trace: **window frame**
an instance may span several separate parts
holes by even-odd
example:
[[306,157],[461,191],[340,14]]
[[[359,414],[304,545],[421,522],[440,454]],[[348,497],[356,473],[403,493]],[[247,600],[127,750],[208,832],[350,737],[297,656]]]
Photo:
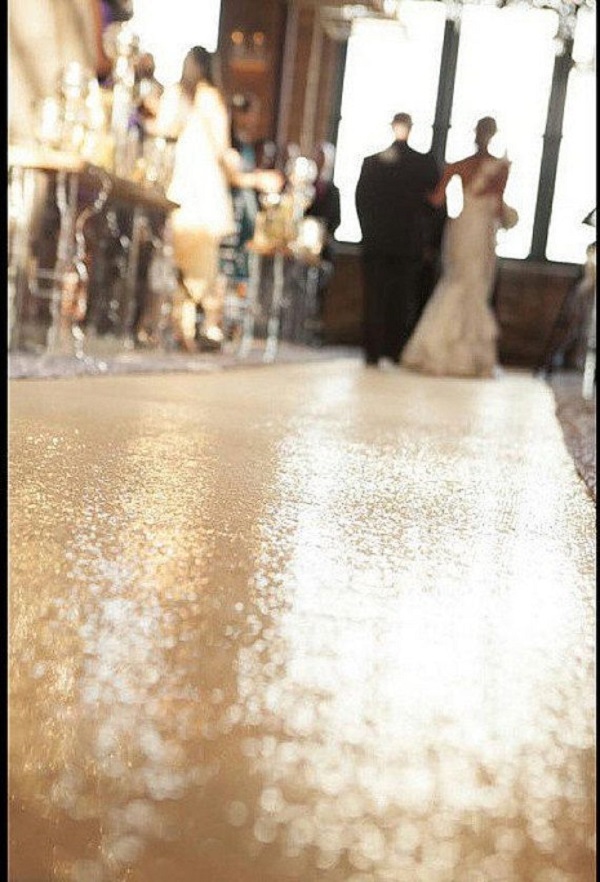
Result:
[[[574,42],[572,37],[567,37],[562,40],[563,50],[556,55],[554,65],[544,133],[542,154],[540,163],[530,248],[528,256],[498,259],[522,262],[530,262],[569,267],[579,266],[578,263],[548,259],[546,251],[554,202],[555,188],[562,137],[562,122],[565,108],[569,73],[574,64],[573,53]],[[438,89],[433,126],[433,140],[431,149],[438,162],[445,162],[446,145],[450,129],[456,79],[458,54],[460,47],[460,14],[451,18],[447,11],[439,72]],[[337,145],[340,127],[347,54],[344,48],[341,59],[342,66],[333,114],[332,130],[332,142]],[[346,251],[351,250],[356,251],[361,244],[337,239],[337,244]]]

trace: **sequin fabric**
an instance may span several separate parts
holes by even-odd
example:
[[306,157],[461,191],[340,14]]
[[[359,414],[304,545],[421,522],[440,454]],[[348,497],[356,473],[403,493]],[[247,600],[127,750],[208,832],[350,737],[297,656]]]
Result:
[[341,361],[189,376],[104,377],[12,383],[10,409],[10,882],[285,882],[591,882],[595,874],[595,510],[567,455],[548,386],[522,373],[507,373],[497,380],[450,380],[364,370],[357,362]]

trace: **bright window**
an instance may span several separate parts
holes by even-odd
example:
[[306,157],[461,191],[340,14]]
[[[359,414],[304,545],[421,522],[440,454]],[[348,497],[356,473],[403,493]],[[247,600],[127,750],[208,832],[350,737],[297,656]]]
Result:
[[171,0],[166,4],[160,0],[135,0],[132,27],[139,36],[144,50],[153,53],[156,65],[156,77],[164,86],[179,81],[184,57],[189,49],[195,45],[201,45],[213,53],[217,47],[221,0]]
[[595,63],[595,10],[581,9],[578,15],[573,54],[575,64],[569,76],[561,145],[552,213],[546,255],[551,260],[582,264],[586,257],[586,248],[596,237],[595,229],[583,224],[583,219],[596,205],[596,86]]
[[[505,257],[526,258],[530,251],[545,128],[555,55],[554,39],[558,23],[556,14],[550,10],[524,9],[499,9],[482,6],[463,7],[451,126],[448,137],[446,157],[450,162],[474,153],[474,130],[477,120],[484,116],[495,116],[500,131],[491,148],[498,156],[506,152],[512,163],[505,199],[519,212],[519,223],[509,232],[500,231],[498,239],[498,254]],[[449,192],[449,214],[457,214],[458,194]]]
[[[511,231],[499,231],[498,255],[519,259],[529,257],[540,177],[545,131],[557,42],[558,17],[553,10],[528,7],[504,8],[467,4],[462,7],[459,50],[446,158],[450,162],[473,153],[474,127],[478,118],[489,114],[498,120],[499,134],[491,148],[498,155],[507,154],[512,163],[505,200],[519,212],[519,222]],[[410,144],[423,152],[431,147],[445,20],[445,5],[427,0],[401,0],[399,23],[361,19],[355,23],[348,45],[339,131],[335,178],[341,193],[342,221],[336,237],[341,241],[360,242],[360,230],[354,204],[356,185],[363,157],[385,148],[391,141],[390,119],[397,110],[410,111],[415,122]],[[595,237],[595,230],[581,223],[595,204],[596,113],[595,108],[595,10],[584,7],[579,10],[574,49],[575,65],[569,78],[561,147],[547,251],[549,260],[582,263],[586,247]],[[455,179],[448,190],[449,215],[457,216],[463,203],[459,184]]]
[[355,208],[355,190],[364,157],[383,149],[391,143],[393,137],[390,125],[394,113],[403,111],[412,114],[414,125],[409,144],[417,150],[425,151],[430,148],[438,85],[445,17],[444,4],[427,0],[405,0],[400,5],[400,23],[367,19],[355,22],[348,45],[336,158],[335,179],[341,195],[341,224],[336,234],[337,239],[349,242],[360,242],[361,235]]

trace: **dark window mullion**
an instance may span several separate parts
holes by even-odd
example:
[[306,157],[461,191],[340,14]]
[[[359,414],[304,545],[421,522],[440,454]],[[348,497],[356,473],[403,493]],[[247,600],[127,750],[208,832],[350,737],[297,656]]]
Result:
[[460,31],[457,23],[450,19],[446,19],[445,25],[435,113],[433,127],[432,152],[441,168],[445,163],[446,147],[452,111],[460,38]]
[[553,205],[558,164],[562,135],[562,130],[569,74],[573,65],[573,40],[566,40],[563,54],[556,57],[555,62],[545,130],[540,175],[533,228],[532,243],[529,259],[546,261],[546,248]]

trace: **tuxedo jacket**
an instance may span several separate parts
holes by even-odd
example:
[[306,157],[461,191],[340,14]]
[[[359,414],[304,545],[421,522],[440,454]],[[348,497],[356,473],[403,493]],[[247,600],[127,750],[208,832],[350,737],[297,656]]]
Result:
[[421,259],[425,248],[439,246],[445,209],[436,210],[427,201],[427,194],[433,191],[441,176],[435,160],[431,154],[422,154],[409,147],[406,142],[396,141],[384,151],[364,159],[356,191],[356,206],[362,234],[363,253],[386,255],[415,260]]

